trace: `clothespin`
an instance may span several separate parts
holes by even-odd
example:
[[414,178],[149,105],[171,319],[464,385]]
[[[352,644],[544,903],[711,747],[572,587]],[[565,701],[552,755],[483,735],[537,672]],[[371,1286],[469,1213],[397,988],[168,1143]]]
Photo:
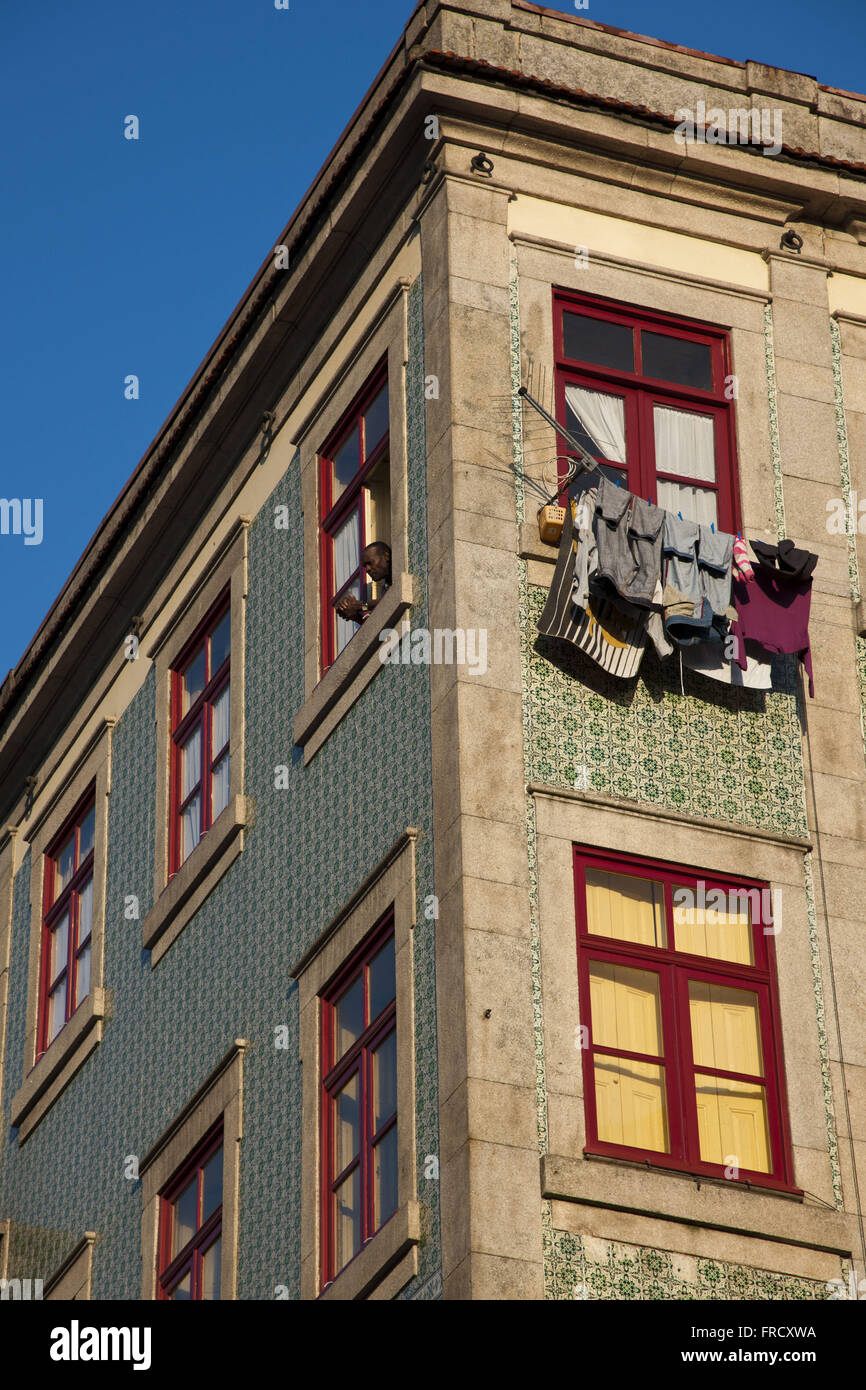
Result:
[[715,534],[715,526],[714,522],[711,522],[711,532]]
[[615,481],[616,482],[616,486],[619,487],[621,486],[620,479],[617,477]]
[[678,513],[678,519],[682,521],[683,519],[681,511],[679,512]]
[[737,538],[738,540],[742,540],[743,539],[741,534],[739,531],[737,534]]

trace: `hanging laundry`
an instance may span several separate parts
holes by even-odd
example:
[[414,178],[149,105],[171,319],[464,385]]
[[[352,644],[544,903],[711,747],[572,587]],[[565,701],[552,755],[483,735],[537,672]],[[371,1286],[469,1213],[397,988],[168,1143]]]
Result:
[[777,546],[756,540],[750,543],[760,565],[780,572],[796,579],[804,580],[812,575],[818,560],[818,556],[806,550],[795,548],[792,539],[782,539]]
[[577,500],[575,509],[574,566],[574,581],[572,593],[573,602],[581,608],[585,608],[589,595],[589,580],[597,571],[598,559],[593,524],[597,501],[598,489],[593,488]]
[[746,639],[756,640],[770,652],[797,654],[808,676],[810,696],[814,696],[814,688],[808,627],[811,600],[812,576],[818,557],[806,551],[794,549],[793,542],[782,541],[777,547],[753,540],[752,549],[758,560],[751,584],[737,579],[732,587],[738,618],[731,628],[731,634],[738,639],[735,659],[742,670],[747,668]]
[[725,620],[723,625],[726,631],[727,620],[733,620],[736,611],[727,612],[731,606],[733,536],[701,525],[699,529],[698,556],[699,582],[702,595],[708,600],[715,618]]
[[647,615],[644,611],[632,616],[624,614],[612,600],[589,594],[585,608],[573,604],[572,593],[575,581],[575,503],[565,507],[566,514],[553,579],[547,601],[538,623],[538,630],[541,635],[566,641],[582,651],[607,672],[625,679],[635,675],[640,665],[647,640]]
[[665,512],[602,477],[598,490],[594,529],[598,558],[595,592],[601,593],[603,588],[633,603],[646,606],[651,603],[660,569],[662,534]]
[[740,666],[726,657],[724,645],[716,641],[706,641],[685,647],[682,651],[682,659],[685,666],[702,675],[723,684],[758,690],[770,690],[772,686],[772,672],[768,654],[765,650],[754,643],[745,643],[747,664],[744,671]]
[[732,552],[733,577],[749,583],[753,578],[753,568],[748,557],[748,552],[743,538],[738,535],[734,541]]

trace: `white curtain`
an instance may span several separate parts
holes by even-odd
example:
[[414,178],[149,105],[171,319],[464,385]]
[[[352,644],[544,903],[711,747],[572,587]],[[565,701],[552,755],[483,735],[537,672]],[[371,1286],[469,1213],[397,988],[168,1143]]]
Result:
[[212,756],[217,755],[229,740],[230,708],[230,689],[228,684],[220,693],[213,705],[212,742]]
[[715,482],[714,430],[712,417],[656,406],[654,412],[656,466],[657,472],[672,473],[706,482]]
[[653,499],[659,506],[676,514],[681,514],[684,519],[704,525],[718,524],[716,501],[716,494],[712,490],[685,485],[668,480],[657,479],[658,497]]
[[[673,473],[705,482],[714,482],[716,478],[713,417],[655,405],[654,414],[656,468],[659,473]],[[715,491],[697,486],[690,486],[658,478],[658,505],[693,521],[706,525],[718,522]]]
[[359,517],[356,509],[333,535],[333,554],[335,593],[339,591],[353,573],[358,569],[360,561],[359,538]]
[[624,401],[622,397],[592,390],[574,385],[566,385],[566,403],[595,444],[598,455],[613,462],[626,464],[625,420]]

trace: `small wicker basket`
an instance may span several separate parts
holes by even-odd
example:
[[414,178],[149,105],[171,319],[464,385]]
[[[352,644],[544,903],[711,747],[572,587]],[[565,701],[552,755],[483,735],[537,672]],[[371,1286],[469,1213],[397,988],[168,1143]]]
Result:
[[539,535],[542,542],[556,546],[560,542],[565,516],[565,511],[564,507],[550,504],[546,504],[538,510],[538,519]]

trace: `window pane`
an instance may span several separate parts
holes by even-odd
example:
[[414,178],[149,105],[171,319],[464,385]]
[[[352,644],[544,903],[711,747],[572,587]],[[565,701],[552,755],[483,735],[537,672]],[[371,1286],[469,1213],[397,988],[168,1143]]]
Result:
[[65,1012],[67,983],[65,977],[49,998],[48,1015],[48,1044],[54,1039],[62,1028],[66,1020]]
[[69,913],[65,912],[51,934],[51,955],[49,975],[50,983],[54,982],[67,965],[68,953],[69,923]]
[[566,413],[566,426],[594,457],[604,458],[622,464],[626,464],[626,434],[624,398],[616,395],[570,384],[565,387]]
[[656,472],[673,474],[703,482],[714,482],[716,478],[714,421],[712,416],[660,406],[654,406],[654,432]]
[[595,1091],[599,1140],[659,1152],[669,1152],[664,1071],[662,1066],[596,1054],[594,1061]]
[[332,505],[336,502],[357,472],[360,465],[359,446],[359,431],[356,425],[350,434],[334,455],[332,471]]
[[359,1075],[356,1071],[333,1099],[334,1133],[334,1177],[340,1174],[357,1155],[360,1141],[359,1084]]
[[188,1271],[183,1279],[176,1285],[169,1297],[173,1301],[187,1301],[191,1299],[191,1275]]
[[369,965],[368,987],[369,997],[369,1009],[368,1022],[372,1022],[396,995],[395,974],[394,939],[392,935]]
[[196,1174],[174,1203],[174,1214],[172,1234],[172,1259],[175,1258],[196,1232],[198,1223],[197,1218],[198,1214],[197,1205],[198,1174]]
[[343,586],[358,569],[360,562],[360,510],[356,508],[333,534],[333,557],[335,592],[339,592]]
[[689,982],[689,998],[694,1065],[763,1077],[763,1063],[760,1037],[758,995],[752,991],[721,986],[695,980]]
[[[336,654],[340,653],[358,630],[358,625],[353,621],[348,621],[336,614]],[[351,594],[360,599],[361,595],[361,581],[359,577],[345,592]]]
[[564,316],[564,349],[566,357],[630,372],[634,372],[633,330],[627,326],[584,315],[566,312]]
[[360,1168],[356,1168],[336,1191],[334,1198],[334,1272],[339,1272],[360,1249]]
[[697,1073],[695,1077],[696,1098],[701,1159],[706,1162],[731,1165],[760,1172],[771,1172],[769,1134],[764,1087],[753,1083],[718,1078]]
[[78,860],[79,866],[93,847],[94,836],[95,808],[91,807],[81,823],[79,839],[79,856]]
[[59,894],[69,881],[74,871],[74,846],[75,838],[73,833],[62,847],[56,857],[55,897]]
[[201,1225],[207,1220],[221,1203],[222,1199],[223,1173],[223,1151],[221,1147],[208,1161],[203,1169],[202,1208]]
[[212,705],[212,756],[220,752],[229,741],[230,731],[230,688],[228,684],[218,695]]
[[659,978],[657,974],[607,962],[593,961],[590,966],[590,989],[593,1043],[597,1045],[656,1056],[663,1056]]
[[230,755],[226,754],[218,765],[213,769],[212,798],[212,819],[215,820],[228,804],[230,788]]
[[398,1164],[397,1127],[395,1124],[374,1148],[374,1229],[378,1229],[397,1209]]
[[220,1296],[221,1274],[221,1236],[204,1252],[202,1259],[202,1292],[201,1296],[203,1300],[219,1300]]
[[79,895],[79,911],[78,946],[82,945],[90,935],[92,928],[93,902],[93,881],[91,877],[82,888]]
[[186,859],[198,843],[201,835],[200,822],[200,795],[196,795],[182,813],[181,820],[181,862]]
[[678,483],[658,478],[657,482],[658,496],[658,505],[676,514],[681,514],[684,520],[696,522],[703,525],[718,525],[717,496],[713,490]]
[[[734,890],[724,893],[720,890],[705,889],[701,895],[693,888],[675,886],[673,890],[673,915],[675,946],[676,950],[749,965],[754,964],[750,911],[750,892],[758,894],[760,890]],[[717,901],[721,903],[719,907],[712,906]]]
[[388,429],[388,395],[386,385],[368,408],[364,418],[365,442],[365,459],[369,457]]
[[656,881],[587,868],[586,877],[587,926],[591,933],[650,946],[666,947],[666,935],[663,885]]
[[215,675],[229,654],[230,648],[230,614],[228,610],[218,624],[211,636],[211,663],[210,672],[211,678]]
[[642,375],[707,390],[712,390],[712,355],[709,345],[644,330],[641,335]]
[[373,1075],[373,1133],[377,1133],[383,1123],[396,1113],[397,1105],[397,1074],[396,1029],[387,1036],[372,1055]]
[[182,714],[186,714],[205,687],[205,647],[204,642],[188,665],[182,677]]
[[335,1047],[335,1061],[339,1060],[363,1031],[363,994],[362,979],[360,975],[334,1005]]
[[91,964],[91,947],[89,943],[77,958],[75,1001],[76,1008],[90,992]]
[[181,780],[180,791],[181,801],[185,800],[201,780],[201,730],[198,722],[193,732],[187,740],[181,747],[180,755],[181,769]]

